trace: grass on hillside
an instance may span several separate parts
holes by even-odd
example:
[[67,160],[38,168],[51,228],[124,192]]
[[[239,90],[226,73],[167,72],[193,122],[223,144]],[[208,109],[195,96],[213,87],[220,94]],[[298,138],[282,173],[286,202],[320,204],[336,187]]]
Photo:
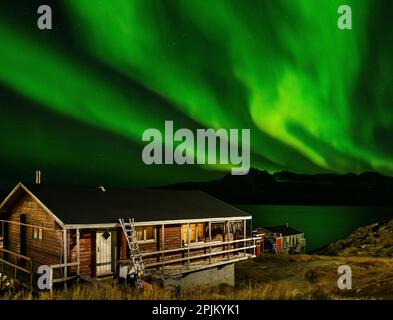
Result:
[[[140,293],[115,282],[103,282],[98,285],[80,283],[69,288],[67,292],[62,289],[51,292],[40,292],[36,294],[21,290],[4,290],[2,295],[0,291],[0,299],[11,299],[70,300],[170,300],[174,299],[201,300],[291,300],[368,299],[393,299],[393,259],[358,257],[333,257],[309,255],[263,255],[255,259],[238,263],[236,267],[236,287],[221,286],[212,288],[196,288],[192,290],[178,293],[172,288],[153,287]],[[339,290],[337,286],[337,267],[343,264],[351,265],[353,276],[353,289],[348,291]]]
[[5,295],[0,299],[25,300],[31,300],[35,299],[44,300],[171,300],[175,299],[184,300],[244,300],[277,299],[291,300],[296,299],[327,299],[332,297],[322,296],[319,290],[315,291],[311,286],[308,290],[300,290],[291,283],[284,281],[271,283],[254,285],[242,288],[218,287],[209,289],[205,288],[197,288],[193,290],[177,294],[171,290],[160,288],[153,288],[153,290],[144,291],[139,293],[116,284],[104,284],[97,286],[89,284],[79,284],[70,288],[66,293],[63,289],[55,290],[52,294],[49,292],[42,292],[34,296],[31,292],[21,291],[9,295]]

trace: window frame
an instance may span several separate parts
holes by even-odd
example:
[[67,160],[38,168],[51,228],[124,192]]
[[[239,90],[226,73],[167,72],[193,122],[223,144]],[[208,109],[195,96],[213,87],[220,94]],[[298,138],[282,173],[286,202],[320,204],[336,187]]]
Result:
[[33,240],[37,240],[42,241],[43,239],[43,230],[42,226],[33,226],[32,229],[32,236]]
[[[153,243],[157,242],[157,227],[155,226],[148,225],[146,226],[137,226],[136,228],[137,238],[138,236],[138,232],[140,232],[140,228],[142,228],[142,233],[143,239],[141,240],[137,239],[138,243],[142,244],[147,243]],[[147,239],[147,229],[148,227],[152,227],[153,229],[153,239]]]
[[[181,227],[181,241],[183,245],[184,246],[188,246],[188,243],[191,247],[192,245],[196,245],[207,242],[206,241],[205,226],[206,222],[201,222],[203,223],[190,223],[182,224]],[[191,241],[190,236],[191,238],[191,226],[195,224],[195,241]],[[202,224],[202,239],[199,239],[198,234],[198,226]],[[186,236],[187,238],[185,239],[183,238],[184,232],[184,227],[187,228]]]

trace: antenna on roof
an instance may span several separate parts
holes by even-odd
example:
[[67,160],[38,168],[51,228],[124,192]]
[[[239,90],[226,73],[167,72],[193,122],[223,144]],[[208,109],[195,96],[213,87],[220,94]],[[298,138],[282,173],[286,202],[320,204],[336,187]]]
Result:
[[41,172],[40,170],[36,170],[35,175],[35,183],[37,184],[41,184]]

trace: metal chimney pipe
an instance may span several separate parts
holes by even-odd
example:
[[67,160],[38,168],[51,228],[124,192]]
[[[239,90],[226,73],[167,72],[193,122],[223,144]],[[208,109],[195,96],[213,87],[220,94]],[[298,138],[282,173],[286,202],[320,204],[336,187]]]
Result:
[[38,170],[36,172],[36,182],[35,180],[36,184],[41,184],[41,172],[42,171]]

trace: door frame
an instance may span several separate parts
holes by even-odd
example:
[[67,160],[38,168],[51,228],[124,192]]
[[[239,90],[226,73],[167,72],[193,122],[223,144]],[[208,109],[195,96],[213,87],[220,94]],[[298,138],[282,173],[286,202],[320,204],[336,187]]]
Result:
[[[95,269],[96,275],[97,277],[111,275],[115,273],[115,269],[116,251],[116,232],[113,230],[107,230],[97,229],[99,230],[95,230],[96,244],[94,248],[95,252]],[[108,247],[107,248],[107,255],[110,255],[110,261],[99,263],[98,260],[99,256],[98,255],[98,248],[100,248],[98,243],[98,237],[103,236],[101,235],[106,232],[110,233],[110,238],[105,241],[110,241],[110,243]],[[109,265],[110,263],[110,271],[99,272],[99,267]],[[102,264],[100,265],[97,264]]]

